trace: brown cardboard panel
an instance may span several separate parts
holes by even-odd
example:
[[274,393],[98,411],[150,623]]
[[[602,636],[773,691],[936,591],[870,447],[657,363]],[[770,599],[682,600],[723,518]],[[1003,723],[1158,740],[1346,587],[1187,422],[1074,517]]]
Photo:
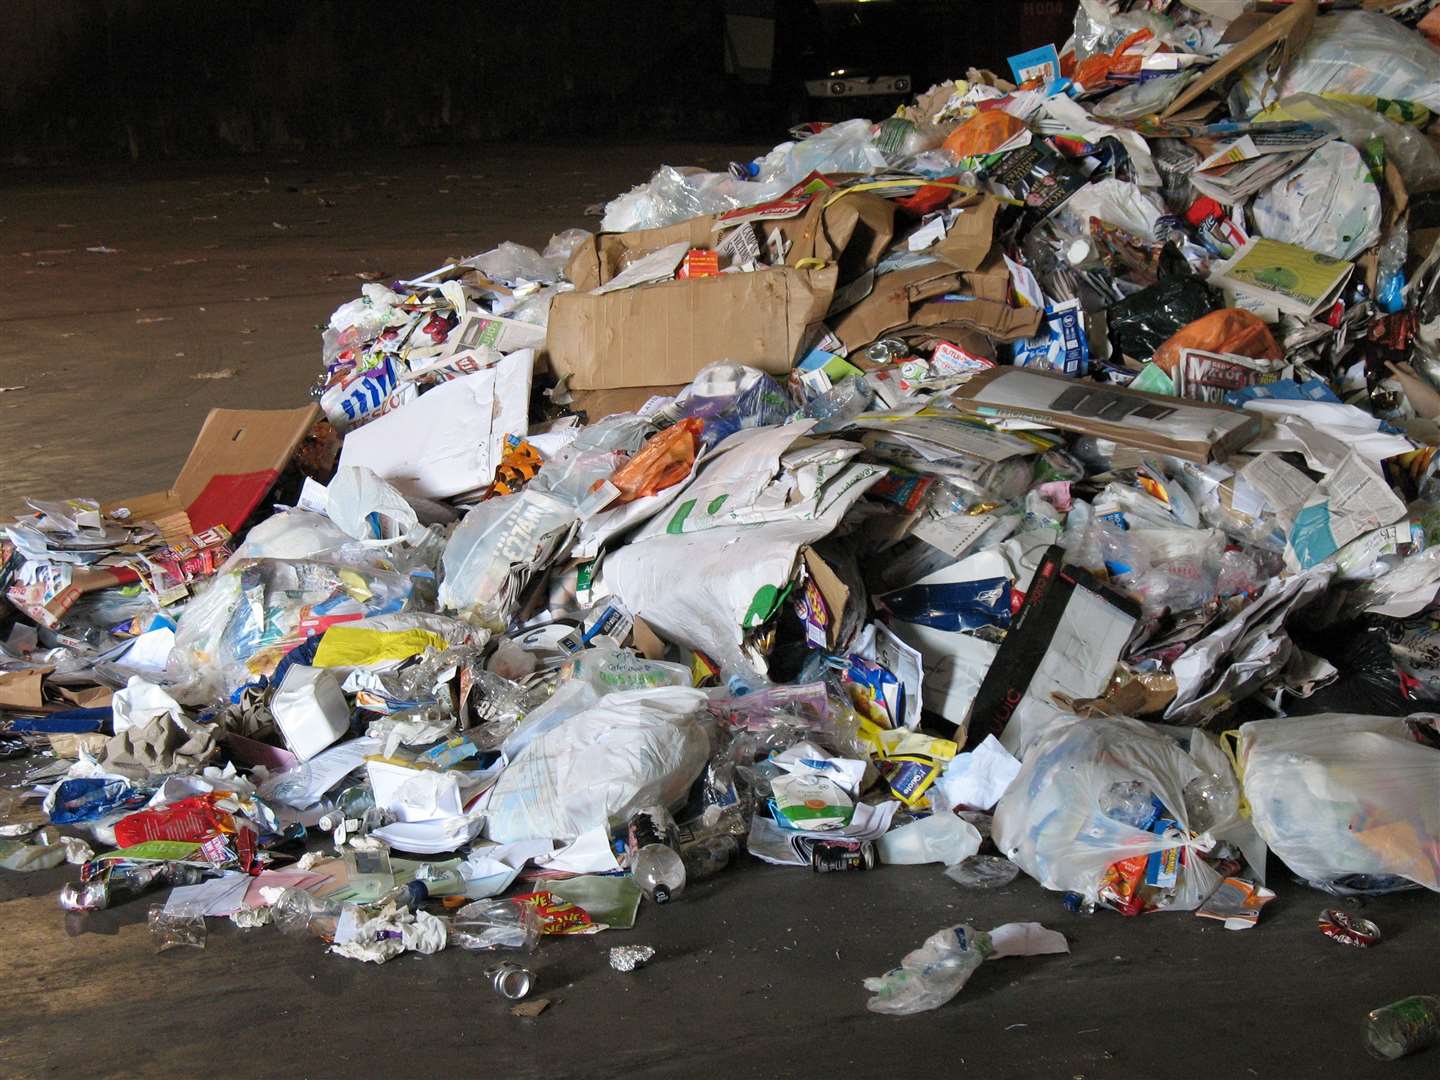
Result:
[[235,533],[273,485],[320,414],[317,405],[288,410],[210,410],[174,485],[169,490],[106,503],[102,510],[108,515],[132,521],[154,521],[167,537],[196,534],[220,524]]
[[557,297],[551,309],[547,340],[550,361],[558,375],[570,375],[570,387],[581,390],[687,383],[708,363],[725,360],[746,364],[777,375],[787,374],[810,326],[822,317],[834,290],[837,268],[833,265],[817,270],[798,270],[787,267],[654,284],[601,295],[570,293]]

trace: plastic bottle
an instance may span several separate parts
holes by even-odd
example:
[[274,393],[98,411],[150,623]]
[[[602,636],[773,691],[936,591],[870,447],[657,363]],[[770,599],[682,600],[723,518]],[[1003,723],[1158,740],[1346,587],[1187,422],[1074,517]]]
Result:
[[1153,793],[1147,784],[1139,780],[1114,782],[1100,795],[1099,804],[1101,811],[1111,819],[1145,831],[1156,817]]
[[906,955],[899,966],[882,976],[864,979],[864,987],[875,995],[866,1002],[870,1011],[885,1014],[904,1015],[933,1009],[953,999],[980,964],[995,950],[989,935],[964,924],[939,931],[926,940],[922,947]]
[[870,385],[861,377],[851,377],[842,380],[823,393],[808,402],[801,411],[802,416],[820,421],[814,429],[815,433],[833,432],[843,427],[869,407],[874,395]]
[[[61,888],[59,895],[60,907],[70,911],[92,911],[108,908],[136,897],[153,888],[197,884],[205,878],[207,872],[202,868],[176,863],[143,865],[125,869],[113,869],[101,876],[90,877],[80,882],[69,882]],[[85,871],[93,864],[86,864]]]
[[285,889],[271,907],[272,922],[280,931],[288,936],[315,936],[327,941],[333,940],[337,924],[344,907],[342,903],[317,897],[301,889],[292,887]]
[[405,909],[413,914],[430,895],[429,887],[424,881],[412,880],[388,891],[374,903],[374,907],[381,908],[392,905],[397,909]]
[[541,920],[534,907],[507,900],[485,899],[467,904],[456,912],[448,927],[448,943],[477,953],[502,948],[532,951],[541,935]]
[[1416,995],[1398,1001],[1370,1012],[1366,1022],[1365,1035],[1367,1048],[1372,1056],[1385,1060],[1394,1060],[1417,1052],[1440,1042],[1440,995]]
[[952,813],[936,813],[891,830],[879,839],[877,851],[881,862],[889,864],[909,864],[939,862],[948,866],[962,861],[977,853],[981,843],[980,833],[973,825]]
[[732,860],[738,849],[738,842],[733,835],[718,835],[707,837],[681,847],[680,852],[687,882],[707,878],[724,869]]
[[648,898],[657,903],[665,903],[681,893],[686,885],[686,867],[679,852],[675,822],[663,806],[653,806],[641,810],[630,818],[627,831],[630,871],[634,880]]

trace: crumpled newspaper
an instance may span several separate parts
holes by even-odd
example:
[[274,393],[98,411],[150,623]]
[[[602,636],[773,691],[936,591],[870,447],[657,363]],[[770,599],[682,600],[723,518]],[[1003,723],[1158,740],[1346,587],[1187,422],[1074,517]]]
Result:
[[619,972],[632,972],[644,966],[656,954],[653,947],[641,945],[624,945],[613,947],[609,952],[609,962],[612,968]]

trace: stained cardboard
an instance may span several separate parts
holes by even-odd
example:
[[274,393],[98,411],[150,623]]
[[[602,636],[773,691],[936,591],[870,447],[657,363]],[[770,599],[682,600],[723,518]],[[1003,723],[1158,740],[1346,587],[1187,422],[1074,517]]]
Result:
[[235,534],[265,497],[319,415],[318,405],[288,410],[210,410],[175,483],[167,490],[108,503],[101,508],[107,516],[130,521],[154,522],[167,539],[192,536],[219,525]]

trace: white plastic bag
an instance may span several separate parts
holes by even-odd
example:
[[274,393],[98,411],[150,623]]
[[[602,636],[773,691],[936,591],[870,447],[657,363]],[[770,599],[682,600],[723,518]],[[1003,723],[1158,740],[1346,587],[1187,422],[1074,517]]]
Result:
[[1440,54],[1421,36],[1382,13],[1349,11],[1316,18],[1313,31],[1276,89],[1267,95],[1267,74],[1264,64],[1250,64],[1231,95],[1236,116],[1250,116],[1268,101],[1296,93],[1361,95],[1406,100],[1440,110]]
[[1258,234],[1336,258],[1350,260],[1373,245],[1380,237],[1381,197],[1358,150],[1344,141],[1333,141],[1317,148],[1293,170],[1259,194],[1251,207]]
[[594,827],[618,824],[645,805],[671,805],[681,799],[706,763],[710,740],[700,722],[706,694],[684,686],[613,693],[533,739],[504,770],[483,804],[488,838],[503,843],[538,838],[569,840]]
[[1238,758],[1255,828],[1292,871],[1319,888],[1335,888],[1335,879],[1351,875],[1398,876],[1440,892],[1440,749],[1436,749],[1437,728],[1434,716],[1399,718],[1340,714],[1253,721],[1241,726]]
[[[1163,731],[1133,718],[1065,718],[1052,725],[1027,751],[1021,771],[996,806],[992,833],[999,851],[1050,890],[1079,892],[1090,902],[1100,902],[1107,869],[1120,861],[1157,855],[1157,874],[1174,873],[1174,883],[1160,883],[1146,892],[1147,906],[1163,910],[1194,910],[1219,884],[1222,878],[1198,856],[1225,838],[1241,846],[1253,867],[1264,867],[1263,851],[1238,813],[1238,784],[1221,750],[1204,733],[1191,732],[1190,753]],[[1172,820],[1177,827],[1152,831],[1131,824],[1152,805],[1150,796],[1164,809],[1156,808],[1160,822]],[[1178,856],[1178,865],[1163,867],[1171,852]]]
[[386,541],[407,535],[419,525],[418,515],[399,491],[370,468],[361,466],[345,466],[339,468],[327,488],[326,511],[331,520],[350,536],[363,541]]

